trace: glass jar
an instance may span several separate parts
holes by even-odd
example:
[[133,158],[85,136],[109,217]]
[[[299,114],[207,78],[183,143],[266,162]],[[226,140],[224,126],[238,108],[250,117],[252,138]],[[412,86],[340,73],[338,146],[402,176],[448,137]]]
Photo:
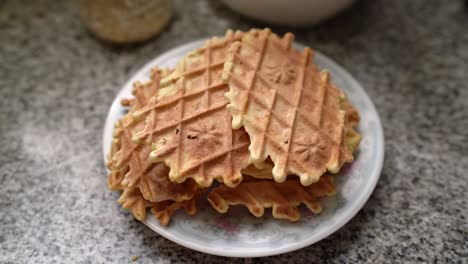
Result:
[[77,0],[80,13],[87,27],[99,38],[109,42],[118,43],[132,43],[144,41],[158,34],[168,23],[171,17],[172,11],[171,0]]

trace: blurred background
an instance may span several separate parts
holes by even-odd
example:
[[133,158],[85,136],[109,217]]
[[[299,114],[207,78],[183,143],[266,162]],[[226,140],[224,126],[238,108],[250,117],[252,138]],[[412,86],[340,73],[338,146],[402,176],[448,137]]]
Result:
[[467,219],[468,143],[468,8],[463,0],[442,1],[426,0],[291,1],[290,8],[284,6],[285,1],[220,1],[210,0],[188,1],[52,1],[0,0],[0,249],[0,263],[129,262],[129,255],[140,255],[140,262],[241,263],[245,261],[219,258],[191,251],[166,240],[133,219],[130,214],[121,212],[115,201],[118,195],[106,190],[106,172],[102,155],[102,130],[107,112],[115,96],[127,79],[143,65],[163,52],[196,39],[223,34],[228,29],[248,30],[253,27],[269,27],[277,33],[294,32],[297,41],[322,52],[343,66],[363,85],[379,112],[385,132],[386,148],[384,169],[373,196],[353,220],[337,232],[319,243],[295,252],[264,259],[246,260],[263,263],[310,262],[340,263],[345,262],[389,263],[398,262],[448,263],[466,260],[468,231]]

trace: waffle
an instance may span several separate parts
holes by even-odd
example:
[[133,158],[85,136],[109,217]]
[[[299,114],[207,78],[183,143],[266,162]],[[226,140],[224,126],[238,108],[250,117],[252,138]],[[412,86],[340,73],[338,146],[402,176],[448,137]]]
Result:
[[[115,124],[114,137],[106,166],[110,169],[108,180],[109,189],[124,190],[118,201],[125,208],[131,210],[137,220],[145,221],[148,208],[162,225],[167,225],[176,211],[183,208],[187,214],[191,215],[197,212],[196,202],[206,190],[208,200],[216,211],[226,213],[231,205],[243,205],[256,217],[262,217],[266,208],[272,208],[273,218],[297,221],[301,218],[299,207],[302,203],[308,212],[321,213],[322,207],[319,198],[336,194],[332,173],[337,173],[345,162],[351,162],[362,136],[356,131],[359,121],[359,115],[340,90],[332,84],[328,72],[319,70],[312,60],[312,50],[308,48],[301,52],[291,47],[294,36],[289,33],[281,38],[266,30],[252,30],[247,33],[228,31],[223,38],[212,38],[201,48],[191,52],[178,62],[174,71],[156,69],[152,71],[151,80],[146,83],[135,83],[133,90],[135,98],[122,100],[121,104],[131,109]],[[207,191],[215,179],[221,183]]]
[[201,187],[209,187],[216,178],[232,188],[242,181],[241,170],[248,166],[250,162],[248,150],[249,138],[244,129],[232,130],[231,125],[231,113],[226,109],[227,101],[223,94],[228,91],[228,86],[220,80],[228,48],[233,41],[240,39],[243,33],[228,31],[223,39],[215,38],[211,39],[201,48],[190,53],[178,63],[175,71],[169,76],[161,80],[161,88],[157,96],[153,97],[147,106],[137,111],[132,115],[139,120],[146,119],[146,127],[133,136],[133,140],[151,146],[152,151],[149,158],[154,162],[163,162],[170,168],[169,177],[174,182],[181,183],[188,179],[194,179]]
[[362,137],[361,136],[356,130],[360,120],[359,114],[358,113],[348,100],[345,100],[343,106],[345,110],[346,114],[345,133],[345,137],[344,139],[345,145],[352,154],[357,148],[360,142]]
[[151,211],[157,220],[164,226],[168,224],[172,217],[175,212],[179,209],[183,208],[188,215],[194,215],[197,211],[196,202],[196,198],[192,198],[194,199],[183,201],[164,201],[157,204],[151,208]]
[[[356,150],[359,144],[361,139],[361,135],[356,131],[357,126],[360,120],[359,115],[355,108],[352,106],[348,100],[344,100],[345,118],[346,119],[345,126],[345,130],[344,143],[346,148],[352,153]],[[243,170],[242,173],[255,178],[262,179],[269,179],[273,178],[272,173],[273,168],[274,164],[269,158],[265,163],[263,163],[261,168],[258,168],[252,165]]]
[[[135,111],[140,109],[146,105],[151,97],[159,91],[159,83],[162,78],[169,75],[171,71],[154,68],[152,72],[150,81],[144,84],[138,82],[134,84],[133,91],[134,99],[123,99],[121,104],[130,107],[129,112],[122,117],[115,125],[114,138],[108,160],[106,164],[109,170],[108,185],[111,190],[124,190],[118,201],[125,208],[131,210],[136,218],[141,221],[146,220],[146,208],[157,208],[158,212],[164,212],[167,210],[163,217],[155,216],[163,223],[167,224],[175,210],[186,204],[192,204],[190,213],[195,213],[196,209],[194,202],[194,197],[199,188],[194,181],[187,181],[182,184],[176,184],[170,181],[168,177],[169,169],[162,163],[152,163],[147,159],[151,150],[149,146],[136,144],[131,141],[134,133],[144,128],[144,121],[140,120],[135,120],[132,116]],[[171,206],[166,209],[164,207],[165,205]]]
[[197,210],[196,205],[196,199],[194,198],[184,201],[163,201],[155,203],[145,200],[139,188],[133,187],[128,187],[124,189],[122,194],[118,200],[118,202],[124,208],[131,211],[136,219],[140,221],[145,221],[147,217],[147,209],[151,207],[151,211],[160,224],[165,226],[169,223],[171,219],[173,214],[180,208],[184,208],[187,214],[191,215],[195,214]]
[[228,107],[233,117],[232,125],[233,129],[245,128],[251,140],[249,150],[253,164],[261,165],[269,156],[275,165],[272,171],[275,181],[282,182],[291,174],[299,175],[302,185],[309,185],[318,180],[327,170],[334,173],[338,172],[343,163],[353,161],[353,156],[344,143],[345,112],[342,108],[344,94],[331,84],[328,72],[324,71],[320,72],[312,61],[312,50],[306,47],[302,53],[290,47],[294,37],[290,32],[281,39],[267,28],[264,30],[252,30],[245,34],[241,41],[232,44],[225,66],[222,78],[231,87],[226,96],[229,101]]
[[214,208],[221,213],[226,213],[230,205],[245,205],[253,216],[260,217],[264,215],[264,208],[272,208],[272,213],[274,218],[283,219],[287,219],[291,221],[298,221],[300,218],[300,213],[297,207],[303,203],[312,213],[318,213],[323,209],[317,199],[326,196],[330,196],[335,194],[335,188],[333,182],[333,177],[330,175],[323,175],[318,182],[308,186],[304,186],[296,179],[289,179],[282,183],[280,183],[270,180],[256,180],[243,182],[233,189],[222,185],[212,190],[208,195],[208,200]]
[[[151,151],[149,146],[143,145],[136,149],[128,162],[129,170],[125,176],[121,184],[128,187],[138,186],[144,198],[149,201],[154,202],[158,202],[168,200],[182,201],[191,199],[198,189],[197,185],[192,179],[180,184],[177,184],[169,180],[168,176],[169,170],[163,163],[151,163],[148,159],[149,154]],[[131,133],[128,137],[131,138]]]
[[111,156],[108,163],[108,167],[110,171],[108,183],[111,189],[122,189],[125,187],[139,187],[144,198],[151,202],[158,202],[166,200],[172,200],[181,201],[191,199],[198,188],[195,182],[189,181],[179,184],[172,183],[168,177],[168,168],[162,163],[153,163],[148,160],[148,156],[151,150],[149,146],[136,144],[131,141],[133,134],[144,128],[145,125],[143,120],[138,121],[134,120],[132,116],[134,112],[140,109],[147,104],[149,100],[159,89],[159,83],[162,78],[171,74],[168,70],[153,69],[151,79],[147,84],[135,83],[133,91],[135,98],[131,100],[123,100],[123,104],[131,106],[131,110],[118,121],[114,133],[115,140],[111,149]]
[[[159,88],[160,79],[164,76],[168,76],[170,72],[167,70],[161,70],[157,68],[151,69],[151,76],[150,81],[144,84],[136,82],[133,87],[132,93],[135,97],[132,99],[123,99],[121,102],[122,105],[130,108],[129,112],[116,122],[114,126],[113,140],[111,146],[111,148],[106,165],[111,172],[109,176],[109,187],[112,189],[122,189],[121,183],[125,174],[128,172],[128,160],[132,152],[138,145],[128,144],[124,144],[124,149],[122,149],[122,135],[125,128],[134,126],[135,121],[132,117],[132,113],[147,104],[152,95],[156,93]],[[125,149],[126,146],[131,146],[131,149]]]
[[123,189],[123,191],[119,199],[118,198],[118,203],[122,205],[122,207],[132,212],[135,218],[141,221],[145,220],[147,216],[146,210],[150,207],[154,206],[155,204],[144,199],[141,193],[139,188],[135,187],[128,187]]
[[132,132],[129,130],[138,130],[144,127],[144,122],[137,122],[132,116],[134,112],[140,109],[147,104],[150,98],[158,91],[160,86],[159,83],[162,78],[169,75],[171,71],[164,69],[155,68],[151,70],[151,80],[144,84],[140,82],[134,82],[132,93],[134,95],[134,99],[122,99],[121,105],[130,107],[130,110],[120,120],[116,122],[114,132],[114,138],[108,160],[107,165],[108,169],[117,169],[127,165],[129,159],[134,151],[139,146],[136,144],[132,144],[131,140],[128,140],[128,137],[122,137],[122,135],[127,127],[128,128],[127,133]]

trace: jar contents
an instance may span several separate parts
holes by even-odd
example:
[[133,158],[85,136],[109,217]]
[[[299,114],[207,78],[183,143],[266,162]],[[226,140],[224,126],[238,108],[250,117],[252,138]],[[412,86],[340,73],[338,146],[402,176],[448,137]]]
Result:
[[115,43],[132,43],[144,41],[158,34],[169,21],[172,13],[171,0],[77,0],[80,13],[87,27],[99,38],[103,40]]

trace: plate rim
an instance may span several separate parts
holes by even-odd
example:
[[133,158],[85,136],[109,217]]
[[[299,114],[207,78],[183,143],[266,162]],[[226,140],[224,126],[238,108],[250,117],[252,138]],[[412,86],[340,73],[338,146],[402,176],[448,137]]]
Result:
[[[143,223],[149,228],[158,234],[171,241],[187,248],[208,254],[226,257],[263,257],[277,255],[293,251],[304,248],[318,242],[334,233],[338,230],[343,227],[362,209],[369,199],[375,189],[381,174],[383,166],[385,153],[385,139],[381,120],[378,112],[373,102],[362,85],[344,68],[332,59],[315,49],[314,50],[314,56],[318,56],[321,60],[333,65],[343,78],[350,82],[352,86],[357,87],[363,91],[364,98],[362,98],[375,113],[377,126],[376,136],[377,138],[377,154],[376,165],[373,172],[369,174],[374,175],[361,193],[355,206],[352,210],[336,221],[331,227],[311,238],[289,246],[287,245],[279,248],[263,250],[258,252],[246,252],[236,249],[233,250],[219,249],[203,246],[183,239],[173,234],[165,228],[154,224],[146,219]],[[171,58],[173,54],[192,46],[200,46],[209,38],[203,38],[180,45],[161,53],[161,55],[155,57],[131,74],[128,80],[122,86],[114,98],[105,120],[102,139],[103,141],[102,151],[103,149],[104,163],[107,159],[107,153],[110,146],[106,145],[108,135],[112,136],[114,125],[111,121],[112,117],[112,113],[118,109],[120,103],[119,99],[123,96],[126,87],[132,86],[137,77],[143,75],[159,63]],[[294,45],[302,49],[305,45],[295,41]]]

